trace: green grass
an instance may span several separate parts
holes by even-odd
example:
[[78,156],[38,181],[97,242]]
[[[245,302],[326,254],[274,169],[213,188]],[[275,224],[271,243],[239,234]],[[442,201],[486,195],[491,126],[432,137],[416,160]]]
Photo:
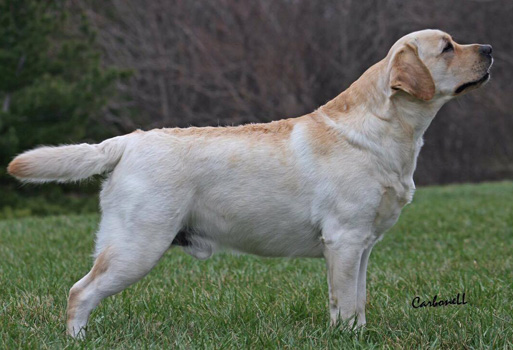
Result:
[[[356,333],[329,327],[324,260],[320,259],[270,259],[220,254],[206,261],[197,261],[176,249],[170,250],[149,276],[124,292],[103,302],[93,313],[89,323],[87,339],[82,343],[65,337],[65,307],[68,289],[91,268],[94,234],[98,221],[97,215],[32,218],[0,221],[0,348],[168,348],[201,349],[205,348],[256,349],[279,348],[291,349],[362,348],[447,348],[513,348],[513,342],[513,257],[513,182],[490,184],[419,188],[412,204],[405,209],[398,223],[375,248],[370,259],[368,281],[367,328]],[[434,295],[447,298],[466,292],[467,305],[417,309],[411,308],[411,301],[417,295],[426,300]]]

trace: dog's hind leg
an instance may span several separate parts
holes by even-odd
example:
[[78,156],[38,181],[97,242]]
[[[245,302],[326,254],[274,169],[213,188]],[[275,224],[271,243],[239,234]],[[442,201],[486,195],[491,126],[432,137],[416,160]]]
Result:
[[[125,225],[119,221],[119,225],[112,225],[117,220],[108,220],[104,217],[99,233],[99,239],[103,237],[97,244],[99,250],[93,267],[90,272],[75,284],[71,289],[69,295],[67,314],[67,332],[73,337],[83,338],[90,313],[99,304],[101,300],[111,295],[118,293],[139,280],[149,273],[169,247],[179,229],[179,221],[168,226],[164,223],[143,221],[137,224]],[[107,234],[102,230],[114,230]],[[124,227],[122,233],[120,227]]]

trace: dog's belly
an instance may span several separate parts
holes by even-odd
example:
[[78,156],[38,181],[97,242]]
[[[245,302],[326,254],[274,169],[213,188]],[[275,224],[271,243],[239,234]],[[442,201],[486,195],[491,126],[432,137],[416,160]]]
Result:
[[291,226],[286,230],[279,224],[276,225],[270,225],[266,230],[252,231],[248,231],[245,226],[237,227],[235,226],[233,232],[230,232],[229,237],[220,233],[218,242],[221,246],[239,252],[271,257],[322,257],[323,253],[322,244],[320,240],[320,233],[313,230],[308,230],[303,227],[297,227]]
[[[219,247],[239,252],[272,257],[322,257],[322,245],[320,231],[310,223],[310,218],[306,210],[299,205],[294,205],[282,203],[267,203],[268,206],[252,205],[246,210],[240,210],[242,203],[220,203],[214,208],[208,206],[208,202],[201,202],[191,215],[192,219],[189,224],[191,234],[210,241]],[[194,237],[190,241],[194,242]]]

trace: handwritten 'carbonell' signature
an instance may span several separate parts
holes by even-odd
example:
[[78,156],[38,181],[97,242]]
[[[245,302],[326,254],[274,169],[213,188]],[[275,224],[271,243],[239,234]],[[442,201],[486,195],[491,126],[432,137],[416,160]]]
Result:
[[413,299],[411,304],[413,308],[436,307],[443,307],[451,305],[464,305],[469,303],[465,299],[465,293],[459,294],[458,292],[457,296],[451,299],[445,299],[437,300],[439,295],[435,295],[432,300],[426,301],[421,301],[421,297],[417,296]]

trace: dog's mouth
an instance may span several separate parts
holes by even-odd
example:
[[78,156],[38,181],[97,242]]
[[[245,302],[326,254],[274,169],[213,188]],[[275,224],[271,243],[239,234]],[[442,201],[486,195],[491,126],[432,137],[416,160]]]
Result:
[[477,80],[465,83],[459,86],[455,91],[455,95],[459,94],[472,88],[476,88],[485,83],[489,80],[490,76],[490,72],[486,72],[484,76]]

